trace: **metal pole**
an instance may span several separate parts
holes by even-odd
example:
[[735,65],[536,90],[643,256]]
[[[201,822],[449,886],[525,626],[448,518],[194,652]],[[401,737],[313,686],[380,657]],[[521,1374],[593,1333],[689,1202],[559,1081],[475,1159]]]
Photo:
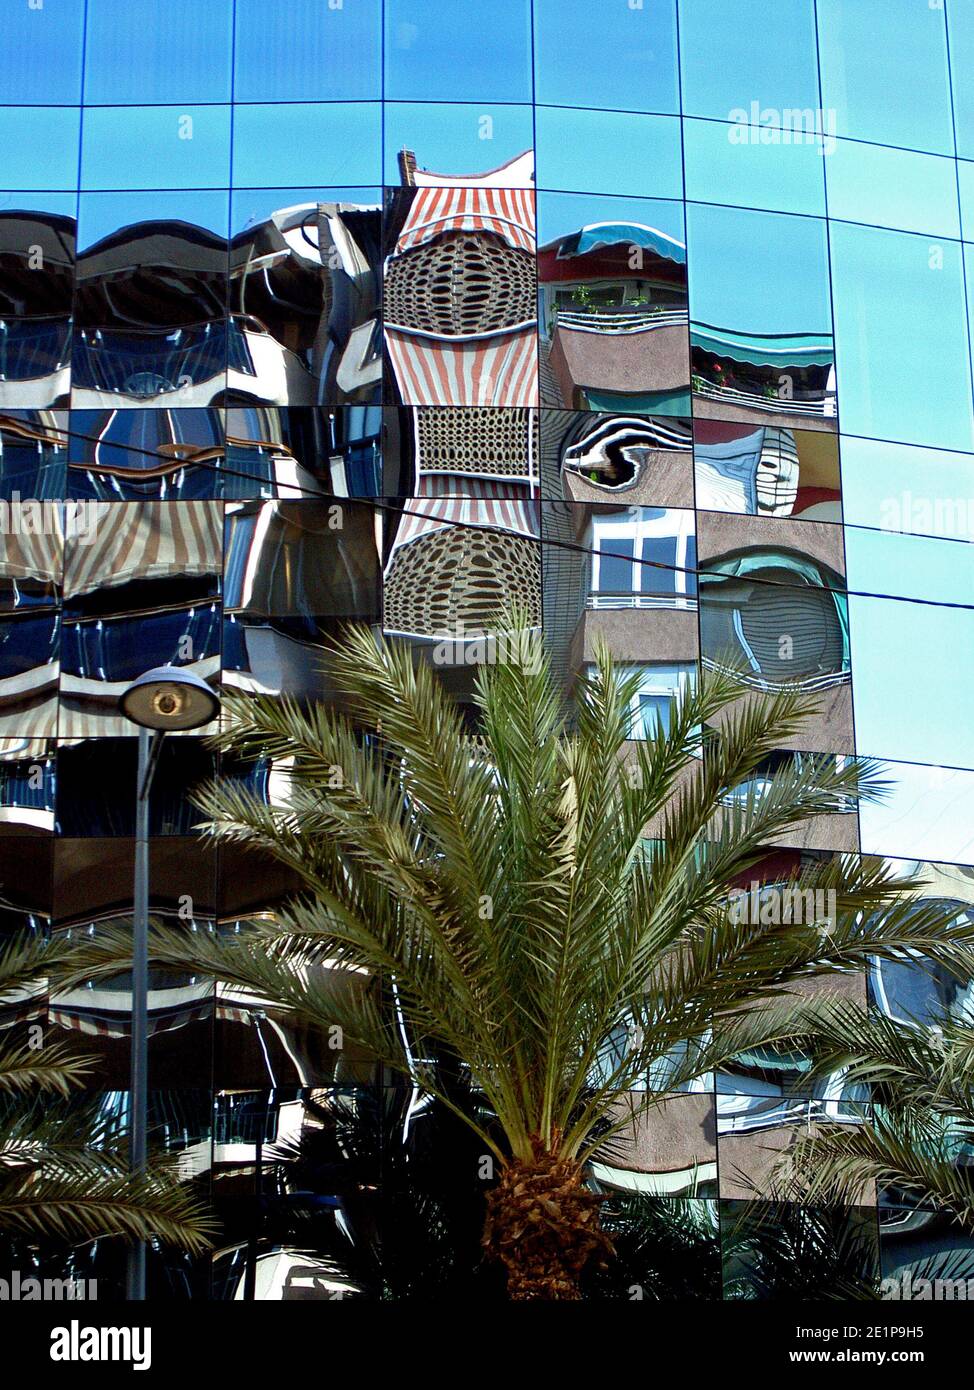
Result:
[[[133,1176],[145,1171],[147,1150],[147,1046],[148,1028],[147,1005],[148,971],[149,802],[150,730],[140,727],[138,737],[138,755],[133,920],[131,1050],[130,1077],[130,1166]],[[145,1296],[146,1249],[145,1242],[137,1242],[129,1248],[126,1297],[130,1301],[143,1301]]]

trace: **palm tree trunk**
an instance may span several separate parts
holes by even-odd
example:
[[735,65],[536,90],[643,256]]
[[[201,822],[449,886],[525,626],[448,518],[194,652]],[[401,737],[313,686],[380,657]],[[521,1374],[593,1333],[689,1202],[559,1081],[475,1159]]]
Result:
[[534,1158],[529,1161],[511,1160],[503,1169],[498,1184],[488,1193],[483,1245],[488,1256],[505,1265],[510,1300],[576,1300],[580,1298],[579,1280],[584,1267],[595,1254],[604,1256],[612,1251],[611,1243],[599,1226],[599,1213],[603,1198],[585,1188],[581,1166],[547,1151],[536,1141]]

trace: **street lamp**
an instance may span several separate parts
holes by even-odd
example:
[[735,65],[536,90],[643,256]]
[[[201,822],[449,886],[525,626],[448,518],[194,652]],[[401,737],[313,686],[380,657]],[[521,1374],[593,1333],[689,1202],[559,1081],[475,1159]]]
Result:
[[[128,686],[120,698],[119,709],[125,718],[139,726],[133,919],[131,1055],[130,1072],[130,1168],[134,1175],[145,1170],[147,1148],[148,922],[149,867],[148,863],[149,793],[165,732],[195,729],[209,723],[219,711],[219,697],[201,677],[184,669],[164,665],[144,673]],[[145,1300],[146,1247],[142,1241],[132,1245],[128,1258],[126,1298],[130,1301]]]

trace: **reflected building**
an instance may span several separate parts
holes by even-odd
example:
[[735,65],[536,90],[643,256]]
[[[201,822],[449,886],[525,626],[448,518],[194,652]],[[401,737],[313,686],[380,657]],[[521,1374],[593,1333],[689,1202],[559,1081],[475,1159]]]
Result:
[[[332,702],[322,651],[350,620],[405,641],[456,696],[475,729],[474,683],[505,603],[519,603],[567,695],[605,642],[634,683],[628,756],[658,736],[703,671],[723,670],[746,702],[792,685],[817,695],[818,711],[786,746],[768,751],[737,796],[762,796],[773,772],[797,759],[886,759],[889,797],[813,818],[759,849],[750,882],[759,905],[781,882],[857,852],[922,867],[925,897],[960,915],[974,912],[974,752],[970,720],[974,436],[968,290],[974,279],[974,111],[963,80],[974,58],[974,23],[966,7],[818,0],[593,5],[577,0],[511,0],[482,14],[449,0],[334,7],[169,0],[165,23],[145,0],[12,11],[0,117],[6,172],[0,196],[0,938],[91,937],[131,925],[137,739],[117,710],[118,693],[145,669],[171,662],[238,696]],[[467,1152],[443,1151],[436,1105],[255,1000],[160,970],[149,986],[152,1137],[213,1192],[228,1236],[206,1267],[156,1259],[151,1277],[167,1297],[259,1298],[497,1296],[449,1205],[456,1192],[479,1215],[483,1184],[462,1188]],[[678,1297],[773,1297],[761,1253],[770,1229],[820,1286],[840,1245],[864,1279],[968,1249],[955,1229],[884,1189],[859,1212],[796,1214],[772,1202],[771,1162],[812,1127],[864,1125],[874,1099],[838,1074],[811,1081],[806,1055],[758,1049],[671,1092],[657,1111],[635,1116],[643,1091],[618,1101],[634,1118],[590,1166],[614,1222],[640,1216],[648,1248],[693,1250],[696,1283],[663,1268],[654,1279]],[[211,747],[203,730],[164,741],[151,797],[152,915],[180,930],[233,936],[279,911],[298,886],[277,864],[202,840],[193,791],[216,776],[279,808],[289,799],[288,759],[239,762]],[[43,989],[0,1003],[3,1038],[19,1042],[33,1023],[98,1059],[101,1118],[126,1125],[132,981],[122,975],[51,998]],[[843,976],[841,991],[905,1029],[971,1013],[971,981],[948,979],[907,954]],[[312,1259],[292,1228],[297,1197],[311,1193],[315,1212]],[[122,1284],[103,1251],[86,1256],[116,1295]],[[288,1141],[302,1148],[293,1171],[267,1157]],[[665,1089],[680,1057],[671,1056],[643,1084]],[[782,124],[783,112],[822,118],[809,133]],[[356,1276],[327,1261],[353,1243]]]

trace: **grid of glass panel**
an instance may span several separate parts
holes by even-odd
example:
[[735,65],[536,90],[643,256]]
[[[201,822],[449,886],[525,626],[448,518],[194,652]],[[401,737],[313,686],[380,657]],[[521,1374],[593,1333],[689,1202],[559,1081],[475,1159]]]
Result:
[[[135,746],[116,697],[140,671],[171,661],[231,689],[327,700],[317,647],[344,620],[366,621],[416,645],[463,701],[473,688],[468,644],[481,639],[498,594],[520,598],[541,627],[566,690],[602,638],[642,677],[633,734],[650,738],[699,667],[732,665],[745,691],[797,680],[820,693],[820,712],[789,750],[887,760],[888,800],[814,823],[790,845],[769,847],[767,872],[847,850],[933,865],[931,895],[974,905],[974,739],[968,710],[974,648],[974,402],[972,396],[974,245],[974,8],[957,0],[496,0],[480,7],[449,0],[129,0],[2,0],[9,61],[0,70],[0,797],[5,929],[91,931],[129,913]],[[170,1145],[191,1152],[239,1216],[240,1247],[211,1273],[157,1272],[181,1291],[229,1298],[245,1285],[255,1186],[226,1198],[234,1158],[290,1131],[303,1088],[331,1087],[337,1109],[376,1079],[362,1066],[317,1055],[279,1025],[177,980],[160,983],[150,1049],[157,1123]],[[854,1124],[866,1103],[836,1082],[795,1100],[781,1058],[757,1058],[670,1103],[662,1138],[635,1140],[631,1160],[598,1173],[607,1190],[691,1204],[707,1298],[722,1293],[717,1231],[765,1195],[766,1151],[815,1118]],[[168,739],[153,794],[153,911],[230,930],[286,896],[290,883],[200,844],[186,789],[216,770],[273,797],[275,768],[222,766],[198,736]],[[125,1111],[128,993],[51,1011],[59,1026],[98,1041],[109,1105]],[[863,1268],[898,1269],[938,1242],[937,1229],[890,1209],[861,1216]],[[855,982],[857,993],[891,1014],[926,996],[908,967]],[[724,1267],[724,1292],[734,1292],[746,1261]]]

